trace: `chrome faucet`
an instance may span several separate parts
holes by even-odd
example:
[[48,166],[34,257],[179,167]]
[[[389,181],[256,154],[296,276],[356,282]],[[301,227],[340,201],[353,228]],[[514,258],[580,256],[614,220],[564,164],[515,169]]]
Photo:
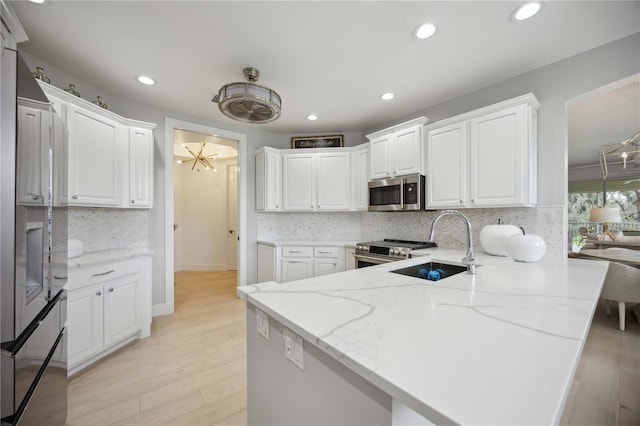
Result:
[[443,216],[452,215],[460,217],[465,223],[467,227],[467,251],[466,256],[462,260],[463,263],[467,265],[467,272],[471,274],[476,274],[475,256],[473,248],[473,243],[471,223],[467,217],[461,213],[455,210],[442,210],[432,222],[429,234],[429,241],[434,241],[435,225]]

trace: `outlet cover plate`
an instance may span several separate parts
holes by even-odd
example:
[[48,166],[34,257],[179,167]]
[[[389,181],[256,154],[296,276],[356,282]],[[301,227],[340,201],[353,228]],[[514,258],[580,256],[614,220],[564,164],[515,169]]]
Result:
[[264,312],[256,307],[257,328],[257,332],[261,335],[268,341],[270,340],[269,329],[269,316]]
[[304,371],[303,338],[285,327],[283,330],[283,336],[285,344],[285,357],[291,361],[295,365],[303,371]]

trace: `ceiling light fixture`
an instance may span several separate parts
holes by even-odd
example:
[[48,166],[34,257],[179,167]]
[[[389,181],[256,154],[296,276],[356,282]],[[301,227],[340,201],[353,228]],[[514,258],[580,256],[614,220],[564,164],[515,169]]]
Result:
[[543,5],[539,2],[529,2],[520,7],[512,14],[513,18],[517,21],[523,21],[528,19],[532,17],[537,14],[540,10]]
[[248,83],[240,82],[227,84],[221,87],[218,93],[211,101],[218,104],[220,111],[225,115],[235,120],[247,123],[267,123],[275,120],[281,115],[281,98],[276,92],[266,87],[254,84],[258,80],[259,72],[256,68],[247,67],[242,70]]
[[421,40],[429,38],[434,35],[435,31],[436,33],[436,28],[434,24],[430,23],[423,23],[414,30],[414,37]]
[[194,158],[186,160],[179,159],[175,162],[178,164],[185,164],[193,162],[191,169],[192,170],[200,171],[200,169],[195,166],[203,165],[205,170],[210,170],[217,171],[212,162],[219,154],[209,154],[204,151],[206,151],[207,143],[206,142],[202,142],[197,149],[197,153],[193,150],[186,144],[181,144],[189,154]]
[[38,4],[44,4],[45,2],[45,0],[30,0],[30,2]]
[[306,118],[311,121],[314,121],[318,119],[318,116],[314,114],[308,114]]
[[145,75],[140,75],[136,78],[138,82],[139,82],[146,85],[153,85],[155,84],[155,80]]
[[381,99],[385,101],[392,100],[395,96],[393,93],[389,92],[384,92],[380,97]]

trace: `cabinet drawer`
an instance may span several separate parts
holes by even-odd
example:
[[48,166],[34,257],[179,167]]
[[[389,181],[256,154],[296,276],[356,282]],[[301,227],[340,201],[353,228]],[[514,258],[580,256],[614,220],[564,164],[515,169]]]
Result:
[[282,256],[287,257],[313,257],[313,247],[297,246],[282,246]]
[[337,258],[344,255],[344,249],[341,247],[314,247],[314,257],[321,258]]
[[108,280],[134,274],[140,271],[140,267],[137,261],[131,260],[129,261],[110,263],[89,267],[69,271],[67,289],[71,290],[102,282]]

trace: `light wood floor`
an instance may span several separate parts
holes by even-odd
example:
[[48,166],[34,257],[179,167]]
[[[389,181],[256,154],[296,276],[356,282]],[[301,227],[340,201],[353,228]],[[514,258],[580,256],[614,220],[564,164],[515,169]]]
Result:
[[246,424],[246,353],[245,302],[236,298],[236,272],[180,272],[175,274],[175,315],[153,318],[151,337],[135,342],[73,377],[69,386],[69,401],[68,424],[81,426],[92,425],[239,425]]
[[[154,318],[151,337],[128,346],[73,378],[69,387],[69,403],[68,424],[81,426],[92,425],[246,425],[246,390],[245,305],[235,295],[236,272],[183,272],[176,274],[175,315]],[[640,425],[640,326],[628,312],[626,332],[618,331],[616,307],[611,316],[606,316],[601,301],[591,328],[561,422],[565,425]]]

